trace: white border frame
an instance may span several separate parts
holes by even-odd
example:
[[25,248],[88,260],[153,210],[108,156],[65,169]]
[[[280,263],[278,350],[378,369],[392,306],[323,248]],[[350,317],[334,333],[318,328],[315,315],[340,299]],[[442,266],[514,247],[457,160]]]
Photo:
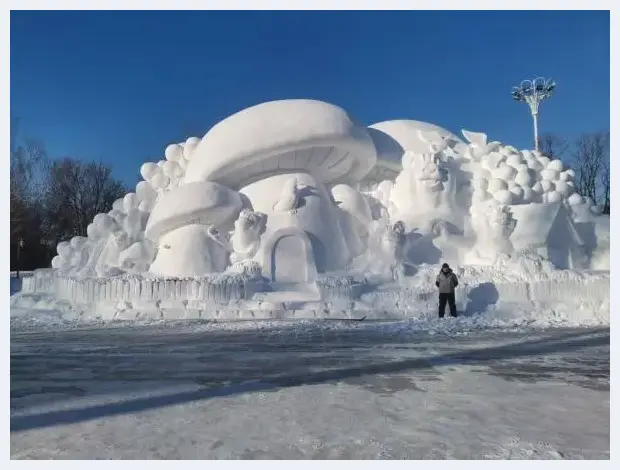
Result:
[[[504,0],[500,2],[489,0],[383,0],[343,0],[336,2],[325,0],[215,0],[208,1],[188,0],[176,0],[172,3],[161,0],[99,0],[95,1],[63,0],[48,1],[42,0],[9,0],[9,8],[17,10],[83,10],[137,10],[141,9],[160,10],[246,10],[401,10],[610,10],[611,60],[611,84],[618,83],[619,75],[618,71],[619,61],[615,55],[620,34],[614,26],[620,27],[619,15],[614,11],[612,0],[591,0],[587,1],[567,0]],[[423,462],[423,467],[447,466],[476,470],[480,465],[529,467],[538,466],[578,465],[578,462],[487,462],[431,462]],[[10,377],[10,337],[8,316],[9,308],[7,295],[4,321],[2,327],[5,341],[3,371],[5,377]],[[3,62],[8,70],[10,51],[10,9],[2,14],[1,30],[4,36],[2,51]],[[250,465],[268,470],[291,465],[287,460],[267,463],[228,462],[216,463],[220,467],[237,468]],[[611,403],[610,451],[612,458],[620,440],[614,424],[620,422],[618,408]],[[4,220],[8,220],[9,204],[9,172],[0,182],[3,197],[2,212]],[[9,134],[10,110],[3,113],[2,122],[2,148],[9,149]],[[337,468],[350,465],[357,469],[370,467],[374,463],[362,461],[337,463],[329,461],[318,465]],[[4,425],[5,437],[2,443],[3,452],[9,460],[10,450],[9,412],[7,412]],[[81,468],[83,464],[75,461],[59,462],[50,461],[46,466],[61,468]],[[155,462],[147,464],[157,467],[175,465],[202,467],[202,462],[188,461],[183,463]],[[10,74],[4,73],[1,77],[6,98],[5,103],[10,103]],[[614,343],[614,335],[612,330],[611,339],[611,367],[618,363],[619,348]],[[617,129],[618,117],[618,106],[611,105],[610,130]],[[6,380],[3,391],[5,410],[9,410],[10,394],[10,380]],[[377,464],[383,466],[411,467],[411,463],[391,461]],[[620,388],[620,381],[613,378],[619,375],[612,373],[612,398]],[[620,254],[612,247],[610,256],[612,266],[618,265]],[[3,247],[9,247],[9,232],[5,229],[0,232]],[[42,465],[33,461],[21,463],[11,461],[10,465],[32,467]],[[613,104],[619,104],[617,90],[612,84],[610,98]],[[612,307],[620,299],[618,290],[612,288],[611,297]],[[620,204],[620,193],[612,189],[612,205]],[[612,175],[620,172],[620,165],[612,158],[611,167]],[[294,464],[298,467],[307,467],[317,465],[313,462],[300,461]],[[9,292],[9,276],[1,277],[5,292]],[[589,466],[609,466],[609,462],[585,462]],[[0,255],[9,265],[9,253],[1,250]],[[95,461],[88,465],[103,466],[111,465],[102,461]],[[612,217],[612,232],[619,233],[618,226]],[[121,468],[130,468],[131,463],[120,463]],[[612,139],[612,155],[616,146]],[[415,462],[417,468],[422,462]]]

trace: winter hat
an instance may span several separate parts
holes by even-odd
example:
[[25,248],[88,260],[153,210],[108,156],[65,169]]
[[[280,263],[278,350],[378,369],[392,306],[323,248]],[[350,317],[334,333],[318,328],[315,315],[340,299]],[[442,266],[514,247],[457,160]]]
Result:
[[442,265],[442,269],[447,268],[449,269],[451,267],[447,264],[449,263],[443,263]]

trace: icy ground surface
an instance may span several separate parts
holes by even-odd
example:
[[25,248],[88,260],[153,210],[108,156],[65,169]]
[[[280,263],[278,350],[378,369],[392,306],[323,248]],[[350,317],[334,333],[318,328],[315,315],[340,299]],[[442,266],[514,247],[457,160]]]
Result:
[[599,459],[609,459],[609,328],[506,329],[466,329],[450,318],[420,332],[409,322],[262,322],[227,324],[170,324],[96,328],[11,328],[11,456],[15,459],[44,458],[207,459],[211,458],[368,459],[384,458]]

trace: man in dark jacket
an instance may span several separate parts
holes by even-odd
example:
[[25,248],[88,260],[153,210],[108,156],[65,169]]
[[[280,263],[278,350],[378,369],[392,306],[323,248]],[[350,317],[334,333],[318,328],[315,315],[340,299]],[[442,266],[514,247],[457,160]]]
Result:
[[450,313],[453,318],[457,316],[455,300],[455,289],[458,285],[458,279],[447,263],[444,263],[439,274],[437,275],[436,284],[439,290],[439,317],[444,318],[446,303],[449,303]]

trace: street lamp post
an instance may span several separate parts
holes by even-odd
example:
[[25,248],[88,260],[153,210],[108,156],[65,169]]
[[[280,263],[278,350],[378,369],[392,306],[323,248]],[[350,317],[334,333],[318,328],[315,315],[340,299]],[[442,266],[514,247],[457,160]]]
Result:
[[20,259],[21,249],[25,246],[25,242],[23,238],[19,238],[17,246],[17,257],[16,261],[17,267],[16,274],[16,278],[19,279],[20,265]]
[[533,120],[534,128],[535,149],[539,151],[538,126],[538,112],[540,103],[545,99],[551,97],[555,89],[556,85],[554,79],[539,77],[532,81],[528,80],[522,81],[520,85],[512,88],[512,97],[517,101],[526,102],[529,106]]

